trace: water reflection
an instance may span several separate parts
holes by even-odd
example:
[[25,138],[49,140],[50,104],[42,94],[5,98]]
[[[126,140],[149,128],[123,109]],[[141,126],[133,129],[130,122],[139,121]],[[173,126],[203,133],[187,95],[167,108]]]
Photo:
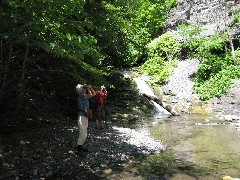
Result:
[[[200,167],[205,170],[208,175],[201,179],[221,179],[222,176],[240,177],[240,131],[235,130],[234,126],[221,120],[204,115],[188,114],[183,114],[180,116],[166,116],[162,115],[162,118],[142,118],[131,124],[131,127],[150,135],[157,140],[162,140],[170,151],[174,152],[178,161],[181,161],[196,167]],[[181,174],[184,172],[179,172],[175,175],[178,177],[179,173]]]

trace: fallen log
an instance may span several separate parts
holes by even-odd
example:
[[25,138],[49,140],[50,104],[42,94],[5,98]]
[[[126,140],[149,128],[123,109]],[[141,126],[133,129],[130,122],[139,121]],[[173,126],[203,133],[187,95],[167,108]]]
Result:
[[148,95],[144,93],[143,92],[143,96],[149,98],[147,99],[152,100],[161,106],[174,116],[179,116],[180,114],[174,110],[172,106],[163,102],[162,101],[162,100],[155,96]]

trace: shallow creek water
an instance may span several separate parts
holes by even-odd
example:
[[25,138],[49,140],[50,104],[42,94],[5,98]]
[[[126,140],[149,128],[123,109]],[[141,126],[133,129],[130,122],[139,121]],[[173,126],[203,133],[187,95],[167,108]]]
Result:
[[[158,178],[161,180],[220,180],[225,176],[230,176],[233,178],[240,178],[240,131],[236,130],[234,125],[221,120],[213,119],[205,116],[193,114],[183,114],[180,116],[174,116],[158,118],[154,118],[145,120],[140,120],[130,124],[128,126],[139,131],[148,131],[153,138],[157,140],[162,140],[167,147],[167,152],[174,153],[177,166],[170,174],[165,174],[164,177]],[[155,177],[142,176],[135,176],[137,171],[136,168],[141,166],[141,164],[134,164],[126,165],[125,169],[118,173],[113,173],[113,176],[108,177],[108,179],[159,179]]]
[[[234,124],[230,124],[222,120],[203,115],[191,114],[181,114],[181,116],[172,116],[156,103],[152,102],[156,109],[158,115],[151,118],[139,118],[139,120],[133,122],[129,122],[129,127],[141,131],[148,132],[150,136],[157,140],[163,141],[167,148],[166,152],[170,154],[166,156],[167,161],[162,161],[158,156],[154,156],[150,163],[150,171],[146,165],[146,161],[139,161],[139,163],[130,164],[126,164],[125,168],[119,170],[117,167],[115,172],[110,171],[112,175],[106,179],[122,179],[141,180],[145,179],[176,180],[222,180],[222,177],[229,176],[233,178],[240,178],[240,131],[236,130]],[[145,77],[134,78],[139,89],[140,93],[144,93],[154,97],[154,93],[145,81]],[[156,177],[157,171],[162,171],[162,168],[166,170],[163,176],[161,175]],[[160,166],[155,165],[160,163]]]
[[[148,127],[151,134],[155,139],[161,139],[167,145],[168,149],[175,153],[177,161],[182,162],[186,173],[178,172],[169,179],[221,179],[221,177],[226,176],[236,177],[240,178],[240,131],[235,130],[234,125],[227,123],[222,120],[212,119],[206,116],[193,114],[192,115],[184,114],[179,117],[173,117],[161,120],[159,124]],[[192,172],[185,170],[191,167]]]

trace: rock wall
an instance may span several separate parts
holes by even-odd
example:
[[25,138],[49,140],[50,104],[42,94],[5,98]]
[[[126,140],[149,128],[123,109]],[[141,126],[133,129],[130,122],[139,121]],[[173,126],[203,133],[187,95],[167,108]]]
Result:
[[[230,23],[232,20],[231,13],[228,13],[240,8],[239,2],[235,1],[227,1],[224,5],[223,0],[176,0],[176,3],[169,13],[168,16],[166,23],[166,27],[165,31],[171,30],[175,30],[178,25],[184,23],[192,25],[198,25],[204,28],[205,29],[204,34],[205,35],[211,35],[216,33],[217,32],[224,31],[226,28],[226,24]],[[238,32],[238,29],[234,30]]]
[[[200,101],[197,95],[193,90],[193,80],[192,78],[197,69],[199,61],[193,59],[190,61],[185,60],[179,61],[177,66],[166,81],[165,85],[161,86],[160,90],[164,101],[173,106],[177,112],[184,113],[189,113],[212,114],[227,120],[240,120],[240,95],[239,97],[240,88],[239,81],[233,85],[228,94],[224,95],[220,98],[213,98],[207,102]],[[176,0],[176,3],[169,13],[167,18],[165,31],[172,31],[177,30],[178,25],[184,23],[191,25],[198,25],[201,27],[205,28],[204,35],[211,35],[220,32],[225,31],[227,26],[233,20],[232,12],[236,10],[240,11],[240,0],[235,1],[217,0]],[[232,32],[232,35],[240,34],[240,28],[236,27]],[[234,47],[239,47],[239,44]],[[239,42],[238,38],[235,39]],[[221,3],[225,1],[225,4]]]

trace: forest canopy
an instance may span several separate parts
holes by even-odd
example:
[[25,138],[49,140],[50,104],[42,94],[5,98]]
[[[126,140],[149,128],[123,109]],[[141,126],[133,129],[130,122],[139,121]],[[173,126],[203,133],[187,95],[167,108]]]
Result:
[[1,17],[0,43],[1,51],[0,94],[1,116],[7,119],[18,116],[31,119],[36,117],[34,114],[46,114],[54,112],[61,112],[66,115],[72,114],[74,105],[74,95],[73,90],[77,82],[85,82],[97,85],[102,83],[106,83],[106,79],[115,67],[129,67],[137,64],[145,54],[145,47],[152,39],[157,37],[161,34],[168,11],[175,2],[175,0],[139,0],[140,1],[126,0],[103,1],[95,0],[70,0],[62,1],[44,0],[40,1],[30,0],[3,0],[0,7]]

